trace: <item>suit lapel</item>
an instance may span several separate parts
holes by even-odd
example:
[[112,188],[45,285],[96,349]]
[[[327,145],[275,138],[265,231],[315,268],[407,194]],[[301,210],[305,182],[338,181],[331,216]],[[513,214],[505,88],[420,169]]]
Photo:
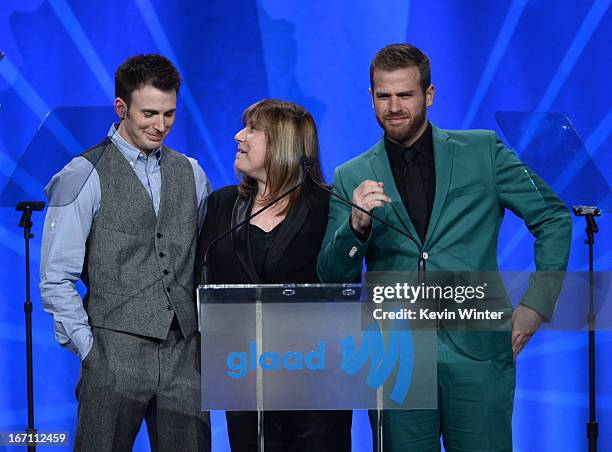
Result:
[[449,189],[452,173],[452,167],[454,152],[454,148],[447,133],[432,125],[433,144],[434,150],[435,168],[436,188],[432,212],[426,236],[425,245],[426,246],[435,232]]
[[[231,234],[235,252],[241,265],[251,281],[256,284],[262,283],[256,270],[252,260],[251,251],[249,244],[249,225],[245,224]],[[232,228],[241,222],[247,219],[250,214],[252,205],[252,199],[245,200],[239,195],[234,204],[232,212],[231,223]]]
[[376,177],[376,180],[384,183],[384,191],[392,199],[391,207],[404,227],[412,237],[419,241],[419,237],[405,207],[398,190],[391,169],[384,143],[384,139],[382,139],[375,145],[371,161],[372,168]]

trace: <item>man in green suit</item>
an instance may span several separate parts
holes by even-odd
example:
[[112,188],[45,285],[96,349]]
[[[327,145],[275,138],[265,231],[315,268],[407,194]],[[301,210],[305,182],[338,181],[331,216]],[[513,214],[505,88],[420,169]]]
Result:
[[[334,174],[334,189],[361,207],[380,216],[418,241],[422,249],[421,256],[415,243],[356,209],[352,209],[333,197],[331,201],[328,226],[318,261],[318,273],[323,282],[351,282],[359,279],[364,257],[368,271],[417,271],[419,257],[425,259],[428,271],[497,271],[497,244],[499,231],[506,207],[522,218],[535,239],[535,262],[537,271],[564,271],[567,265],[571,235],[571,219],[567,207],[544,182],[503,145],[495,132],[484,130],[456,131],[439,129],[427,121],[427,108],[433,104],[434,88],[430,81],[429,58],[412,45],[397,44],[384,47],[375,57],[370,67],[371,93],[377,120],[384,131],[384,137],[369,150],[337,168]],[[499,451],[512,449],[511,422],[515,382],[514,360],[542,322],[551,319],[555,305],[554,297],[540,297],[531,286],[512,315],[512,333],[463,332],[441,329],[437,332],[438,354],[438,410],[383,411],[383,442],[385,451],[438,451],[442,435],[447,451]]]

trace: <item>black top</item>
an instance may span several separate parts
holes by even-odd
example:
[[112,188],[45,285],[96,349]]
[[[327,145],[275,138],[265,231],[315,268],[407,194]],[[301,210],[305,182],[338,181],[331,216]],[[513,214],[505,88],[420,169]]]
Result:
[[424,242],[431,215],[435,193],[435,164],[431,123],[428,123],[425,131],[412,146],[406,147],[392,141],[385,135],[384,142],[394,179],[404,205],[417,231],[422,242]]
[[[253,226],[242,227],[212,246],[208,255],[208,282],[212,284],[285,283],[319,283],[316,273],[316,262],[327,224],[329,205],[329,195],[315,186],[308,186],[301,197],[289,208],[285,220],[274,229],[274,237],[267,251],[263,268],[260,259],[261,242],[257,239],[259,235]],[[247,218],[252,213],[252,199],[243,199],[238,195],[237,186],[233,185],[222,188],[212,193],[208,199],[207,214],[200,233],[196,263],[196,276],[199,282],[203,257],[208,245],[217,237]]]
[[275,228],[268,232],[264,231],[256,225],[250,224],[250,240],[251,254],[256,271],[263,283],[267,283],[273,278],[272,274],[273,270],[268,259],[269,251],[273,244],[274,239],[277,233],[284,223],[284,221],[275,226]]

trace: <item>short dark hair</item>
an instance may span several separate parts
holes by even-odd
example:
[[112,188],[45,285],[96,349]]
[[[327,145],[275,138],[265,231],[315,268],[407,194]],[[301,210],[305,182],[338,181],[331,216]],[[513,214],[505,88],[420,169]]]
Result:
[[121,98],[129,105],[132,92],[147,84],[149,84],[158,89],[165,92],[175,91],[178,93],[181,83],[181,79],[177,70],[170,60],[163,56],[158,54],[143,54],[130,57],[125,62],[120,65],[115,74],[115,97]]
[[424,93],[431,83],[431,71],[429,58],[419,49],[409,44],[391,44],[379,50],[372,61],[370,68],[370,80],[371,88],[374,89],[373,77],[375,69],[386,71],[392,71],[411,67],[415,67],[419,70],[421,87]]

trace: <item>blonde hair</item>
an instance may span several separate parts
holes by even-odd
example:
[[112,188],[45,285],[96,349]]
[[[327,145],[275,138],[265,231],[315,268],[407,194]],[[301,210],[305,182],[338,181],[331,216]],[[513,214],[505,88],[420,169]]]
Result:
[[[252,105],[245,110],[242,116],[242,121],[245,126],[249,124],[264,132],[266,141],[266,153],[264,163],[266,174],[267,196],[263,199],[267,202],[303,180],[304,176],[300,161],[302,156],[308,157],[313,163],[311,174],[312,178],[319,182],[323,181],[319,156],[319,145],[316,125],[311,115],[304,107],[291,102],[274,99],[264,99]],[[245,198],[253,196],[257,193],[257,183],[255,179],[244,174],[240,174],[241,182],[238,188],[239,194]],[[285,212],[303,192],[303,187],[289,195]]]

